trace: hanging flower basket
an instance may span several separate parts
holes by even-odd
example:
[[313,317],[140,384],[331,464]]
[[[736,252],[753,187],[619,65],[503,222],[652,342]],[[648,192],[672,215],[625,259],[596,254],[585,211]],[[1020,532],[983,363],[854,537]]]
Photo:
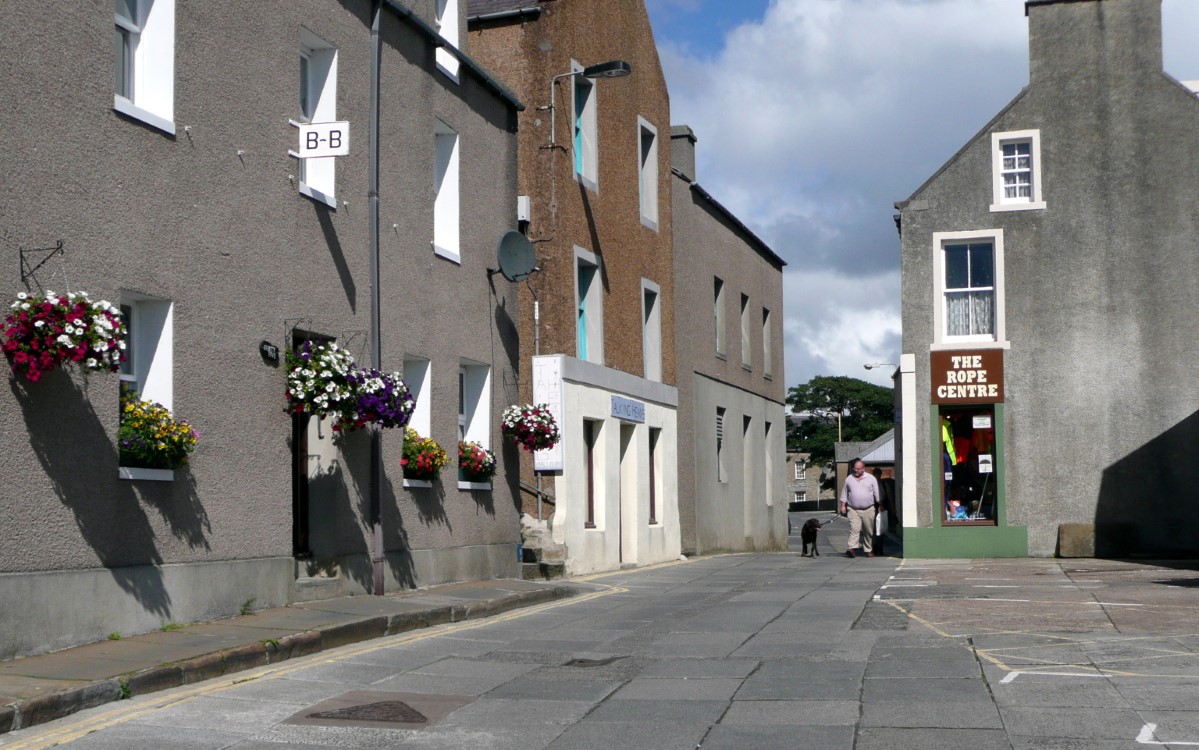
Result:
[[118,433],[119,462],[122,467],[160,469],[177,469],[187,464],[188,456],[196,447],[199,436],[187,421],[177,419],[161,404],[141,399],[135,391],[122,392],[120,422]]
[[7,357],[14,372],[33,382],[38,381],[47,372],[64,363],[72,362],[82,365],[86,370],[116,372],[124,358],[126,329],[118,308],[103,300],[94,303],[85,292],[58,295],[51,290],[42,295],[18,294],[4,322],[1,347]]
[[477,442],[460,442],[458,446],[459,455],[458,460],[461,477],[464,481],[479,482],[488,482],[494,475],[497,468],[496,458],[493,452],[485,448]]
[[501,430],[502,434],[515,442],[525,450],[531,452],[552,448],[560,438],[560,431],[553,416],[545,404],[531,405],[511,405],[503,412]]
[[405,427],[415,406],[412,395],[398,373],[384,373],[377,370],[360,368],[349,353],[333,343],[315,343],[306,339],[296,351],[287,353],[288,378],[286,392],[289,412],[311,414],[332,419],[334,432],[348,432],[373,423],[383,428]]
[[448,462],[447,452],[434,440],[430,437],[422,437],[413,428],[406,428],[401,464],[405,478],[428,480],[434,479]]

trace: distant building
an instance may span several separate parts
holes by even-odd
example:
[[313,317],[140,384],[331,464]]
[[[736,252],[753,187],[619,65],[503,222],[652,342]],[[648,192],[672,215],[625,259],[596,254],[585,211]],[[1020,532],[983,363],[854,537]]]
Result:
[[787,456],[785,476],[785,486],[788,500],[789,510],[798,511],[831,510],[835,508],[835,489],[822,487],[827,477],[824,468],[810,462],[810,453],[788,451]]
[[915,557],[1196,555],[1199,524],[1192,499],[1199,484],[1199,383],[1194,366],[1199,350],[1190,322],[1199,315],[1196,203],[1199,198],[1199,98],[1163,71],[1161,0],[1030,0],[1023,6],[1029,22],[1030,83],[909,198],[897,204],[902,236],[901,476],[905,555]]

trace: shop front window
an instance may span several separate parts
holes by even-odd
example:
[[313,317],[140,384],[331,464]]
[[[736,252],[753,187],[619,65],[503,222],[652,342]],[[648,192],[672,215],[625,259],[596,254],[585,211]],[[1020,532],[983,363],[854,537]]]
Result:
[[942,467],[942,511],[945,525],[996,525],[998,495],[996,465],[995,407],[991,405],[944,408],[940,409],[940,448]]

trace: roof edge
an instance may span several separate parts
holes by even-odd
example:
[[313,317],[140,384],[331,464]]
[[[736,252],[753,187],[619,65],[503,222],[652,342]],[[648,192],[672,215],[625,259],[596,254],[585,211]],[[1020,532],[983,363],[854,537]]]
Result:
[[689,184],[690,188],[728,220],[738,229],[747,235],[753,245],[773,263],[777,264],[780,269],[788,264],[735,215],[706,190],[691,178],[673,166],[671,172]]

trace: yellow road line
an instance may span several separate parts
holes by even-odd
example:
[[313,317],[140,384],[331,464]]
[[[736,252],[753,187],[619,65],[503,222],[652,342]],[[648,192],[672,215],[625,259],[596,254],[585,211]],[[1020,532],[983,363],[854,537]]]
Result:
[[[278,666],[267,666],[204,682],[192,687],[173,688],[167,695],[141,700],[137,706],[120,705],[93,716],[73,720],[69,717],[55,721],[57,726],[34,736],[6,744],[0,736],[0,747],[4,750],[41,750],[73,741],[93,732],[127,722],[168,706],[179,705],[250,681],[276,679],[311,667],[320,662],[335,663],[360,655],[400,645],[467,631],[493,624],[518,619],[556,608],[593,600],[608,595],[628,592],[625,588],[605,585],[604,590],[521,609],[478,620],[447,624],[408,633],[375,639],[360,645],[338,647],[333,650],[334,655],[321,660],[317,654],[288,661]],[[21,731],[38,731],[32,727]]]

